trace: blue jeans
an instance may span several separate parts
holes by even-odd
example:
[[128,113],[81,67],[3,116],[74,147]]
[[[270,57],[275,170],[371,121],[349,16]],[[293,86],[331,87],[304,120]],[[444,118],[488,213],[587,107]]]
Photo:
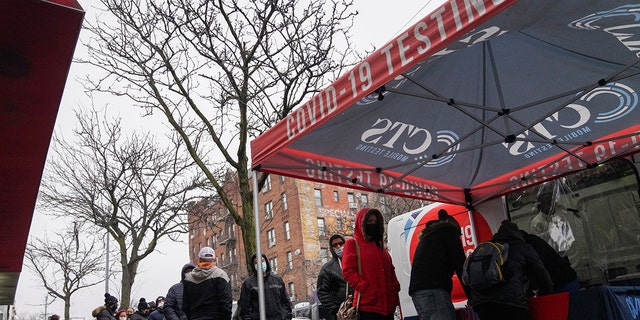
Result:
[[428,290],[420,290],[413,293],[412,300],[417,311],[422,320],[455,320],[455,309],[452,303],[450,295],[447,291],[440,289],[432,289]]

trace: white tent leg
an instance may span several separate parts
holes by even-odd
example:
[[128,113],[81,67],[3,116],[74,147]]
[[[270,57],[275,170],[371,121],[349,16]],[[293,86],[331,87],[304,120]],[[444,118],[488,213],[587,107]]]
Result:
[[262,257],[261,243],[260,230],[260,216],[259,212],[258,189],[258,184],[257,179],[258,171],[253,171],[253,175],[252,179],[253,183],[253,198],[254,220],[255,229],[256,251],[256,258],[259,267],[256,268],[257,272],[258,287],[259,301],[259,314],[261,320],[266,320],[266,312],[265,305],[264,288],[263,273],[260,262]]
[[474,248],[476,247],[478,243],[477,244],[476,228],[473,217],[473,213],[471,209],[467,209],[470,223],[472,240]]

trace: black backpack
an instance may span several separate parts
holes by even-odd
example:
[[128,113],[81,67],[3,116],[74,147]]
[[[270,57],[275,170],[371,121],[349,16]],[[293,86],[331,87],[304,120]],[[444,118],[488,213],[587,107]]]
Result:
[[493,288],[506,281],[505,279],[502,268],[508,257],[508,244],[487,241],[479,244],[467,258],[464,264],[462,278],[464,284],[468,286],[473,290],[481,291]]

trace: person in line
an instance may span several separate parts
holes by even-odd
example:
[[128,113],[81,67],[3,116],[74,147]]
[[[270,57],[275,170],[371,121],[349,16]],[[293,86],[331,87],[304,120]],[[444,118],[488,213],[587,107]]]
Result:
[[560,255],[550,244],[540,237],[522,230],[520,230],[526,243],[531,245],[541,259],[545,268],[549,274],[552,282],[553,282],[553,293],[568,292],[578,291],[580,288],[580,283],[576,272],[572,267],[568,259]]
[[121,309],[116,312],[115,316],[117,320],[128,320],[127,310],[123,309]]
[[171,286],[166,295],[166,299],[163,306],[163,311],[164,315],[167,320],[187,320],[187,317],[182,308],[183,294],[183,282],[185,279],[186,275],[190,273],[196,266],[190,263],[186,263],[181,269],[181,281]]
[[470,303],[480,319],[485,320],[517,319],[526,320],[531,319],[527,301],[528,282],[534,288],[538,290],[538,295],[550,294],[552,290],[552,283],[549,275],[536,252],[530,244],[526,243],[517,225],[508,221],[503,221],[497,233],[492,237],[492,241],[508,245],[508,256],[502,267],[503,276],[507,281],[485,291],[470,290]]
[[115,313],[118,307],[118,300],[116,297],[112,296],[108,293],[105,293],[104,305],[97,308],[92,311],[92,316],[98,320],[116,320]]
[[292,319],[292,306],[284,282],[281,277],[271,272],[271,267],[266,255],[263,253],[260,261],[255,253],[251,258],[253,269],[253,274],[244,280],[241,289],[238,307],[241,319],[246,320],[260,320],[258,289],[258,268],[262,268],[263,276],[265,307],[266,320],[288,320]]
[[129,307],[127,310],[127,314],[129,318],[135,313],[135,309],[133,307]]
[[139,301],[137,308],[137,311],[132,315],[130,317],[131,320],[147,320],[148,317],[150,312],[150,308],[145,298],[140,298]]
[[[317,280],[317,295],[320,302],[319,310],[321,318],[328,320],[337,320],[336,315],[341,303],[345,301],[346,297],[346,282],[342,275],[342,264],[341,260],[345,242],[345,237],[339,234],[334,234],[329,238],[330,251],[333,258],[323,265],[319,273]],[[350,294],[354,290],[350,288]]]
[[149,320],[163,320],[164,316],[164,311],[163,309],[165,301],[165,297],[161,296],[158,296],[155,301],[156,309],[152,311],[149,315]]
[[460,238],[461,232],[460,227],[456,220],[448,214],[446,210],[442,209],[438,213],[438,220],[429,221],[420,234],[413,261],[408,292],[412,298],[415,308],[423,320],[455,320],[455,309],[451,299],[451,294],[453,287],[452,279],[454,271],[462,284],[462,271],[466,256]]
[[[357,302],[357,294],[361,295],[359,303],[360,320],[393,320],[395,311],[399,304],[399,297],[400,285],[395,273],[395,269],[390,256],[383,243],[384,235],[384,219],[380,211],[376,209],[364,208],[357,212],[353,238],[347,239],[343,252],[342,264],[343,278],[358,292],[354,294],[354,306]],[[358,272],[358,260],[356,246],[356,240],[360,250],[360,258],[362,270],[362,276]]]
[[228,275],[225,271],[215,266],[216,257],[215,252],[211,247],[204,247],[199,251],[197,267],[187,274],[183,283],[183,299],[182,304],[183,310],[189,320],[230,320],[232,313],[232,299],[231,288]]
[[549,225],[551,218],[555,211],[555,202],[551,193],[541,193],[537,198],[537,208],[538,212],[531,220],[531,232],[541,238],[545,241],[549,241],[550,237],[549,232]]

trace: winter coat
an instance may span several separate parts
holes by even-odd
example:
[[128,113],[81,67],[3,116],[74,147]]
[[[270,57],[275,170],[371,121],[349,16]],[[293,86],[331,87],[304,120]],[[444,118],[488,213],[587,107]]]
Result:
[[552,282],[539,257],[531,245],[525,242],[520,230],[506,229],[501,229],[493,236],[492,241],[502,243],[507,243],[509,246],[507,259],[502,269],[506,282],[488,290],[483,291],[471,290],[471,296],[470,301],[471,305],[476,306],[488,302],[508,305],[528,309],[527,297],[527,291],[530,281],[533,288],[539,289],[539,294],[547,294],[551,292],[552,288]]
[[163,309],[164,315],[167,320],[187,320],[187,317],[182,308],[183,294],[183,286],[182,281],[184,281],[185,277],[186,270],[195,268],[195,265],[188,263],[182,267],[181,272],[181,282],[177,283],[170,287],[165,298],[165,301]]
[[[290,299],[287,294],[284,282],[280,276],[271,273],[271,266],[265,254],[261,255],[265,259],[267,266],[267,270],[263,273],[264,277],[263,282],[264,288],[265,309],[266,320],[288,320],[292,319],[292,308]],[[241,319],[246,320],[256,320],[260,319],[259,308],[259,291],[257,275],[257,271],[254,266],[252,275],[245,279],[242,285],[238,305],[240,312]],[[256,256],[254,253],[250,261],[254,260]],[[258,265],[261,265],[259,258]]]
[[209,268],[203,268],[197,267],[190,273],[185,278],[183,282],[183,300],[182,304],[183,310],[189,320],[227,320],[231,319],[232,311],[232,297],[228,274],[223,270],[214,266]]
[[108,310],[105,306],[100,306],[93,310],[92,315],[94,317],[98,320],[116,320],[115,315]]
[[434,289],[442,289],[446,291],[450,294],[452,290],[453,286],[452,278],[454,271],[461,283],[462,270],[465,259],[464,249],[460,240],[460,230],[459,226],[449,221],[438,221],[428,226],[423,230],[414,255],[408,292],[411,296],[415,291]]
[[[323,312],[325,317],[329,320],[335,319],[340,305],[346,298],[346,282],[342,275],[341,258],[337,256],[334,249],[331,245],[331,242],[338,237],[345,241],[344,237],[340,235],[333,235],[329,241],[329,245],[332,259],[323,265],[319,273],[317,280],[317,295],[321,304],[319,307]],[[353,288],[349,287],[350,294],[353,292]]]
[[148,320],[163,320],[164,316],[163,308],[157,308],[157,309],[150,313],[148,317]]
[[130,315],[129,320],[147,320],[148,318],[148,314],[146,315],[140,314],[140,310],[139,310],[134,313],[135,314]]
[[571,282],[577,278],[577,273],[571,266],[570,262],[566,258],[561,256],[552,246],[540,237],[521,230],[523,236],[525,241],[532,246],[541,259],[545,268],[549,274],[555,288]]
[[[342,260],[344,278],[361,296],[358,309],[365,312],[372,312],[387,316],[393,314],[399,303],[399,297],[400,285],[395,273],[395,269],[389,254],[381,241],[373,241],[370,235],[365,234],[363,230],[363,223],[370,214],[375,214],[378,218],[378,229],[384,230],[384,220],[379,210],[363,208],[357,213],[354,231],[354,237],[346,241],[344,248]],[[362,269],[362,277],[358,273],[358,266],[356,248],[356,240],[360,248],[360,258]]]

